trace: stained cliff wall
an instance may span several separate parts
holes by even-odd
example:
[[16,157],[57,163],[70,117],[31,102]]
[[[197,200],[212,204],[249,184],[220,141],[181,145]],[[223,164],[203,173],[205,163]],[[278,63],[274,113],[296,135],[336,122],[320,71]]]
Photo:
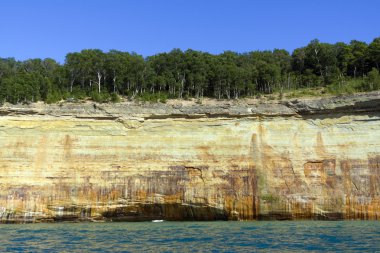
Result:
[[0,216],[1,222],[78,221],[96,221],[100,220],[129,221],[160,219],[172,220],[259,219],[380,219],[380,93],[326,99],[287,101],[279,103],[221,102],[210,104],[160,104],[150,105],[127,103],[113,105],[77,104],[45,105],[41,104],[23,105],[5,105],[0,108]]

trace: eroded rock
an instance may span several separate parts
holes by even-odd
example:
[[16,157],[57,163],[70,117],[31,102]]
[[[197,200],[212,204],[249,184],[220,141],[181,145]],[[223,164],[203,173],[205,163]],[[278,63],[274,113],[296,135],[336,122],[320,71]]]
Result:
[[20,222],[108,221],[183,220],[321,219],[326,220],[349,219],[380,219],[380,129],[379,92],[362,95],[318,100],[287,101],[268,105],[236,102],[209,105],[148,104],[140,105],[129,103],[111,105],[76,104],[50,105],[37,104],[12,106],[6,105],[0,108],[0,139],[2,146],[0,150],[0,220],[5,223]]

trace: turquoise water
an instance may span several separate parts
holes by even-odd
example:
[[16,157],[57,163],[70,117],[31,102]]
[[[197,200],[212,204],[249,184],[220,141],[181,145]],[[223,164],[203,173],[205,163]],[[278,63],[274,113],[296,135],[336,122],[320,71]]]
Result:
[[0,252],[261,252],[293,252],[305,251],[316,252],[320,251],[341,252],[380,252],[380,222],[372,221],[336,221],[332,222],[322,221],[299,221],[269,222],[263,221],[261,222],[170,222],[154,223],[150,222],[132,223],[80,223],[5,225],[0,225]]

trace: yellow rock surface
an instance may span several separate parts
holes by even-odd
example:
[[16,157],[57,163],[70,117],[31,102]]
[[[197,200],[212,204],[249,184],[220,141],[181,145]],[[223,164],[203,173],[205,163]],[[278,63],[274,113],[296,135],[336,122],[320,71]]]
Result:
[[98,219],[125,220],[141,220],[159,218],[178,220],[189,220],[238,219],[242,220],[265,219],[380,219],[380,117],[361,114],[323,117],[257,117],[171,118],[137,120],[131,117],[120,120],[44,116],[34,115],[0,117],[0,217],[3,222],[29,222],[56,220],[94,220]]

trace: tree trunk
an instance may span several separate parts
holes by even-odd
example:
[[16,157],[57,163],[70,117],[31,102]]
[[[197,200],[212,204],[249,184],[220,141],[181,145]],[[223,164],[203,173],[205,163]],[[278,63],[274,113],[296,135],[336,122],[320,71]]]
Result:
[[113,91],[115,94],[116,90],[116,76],[114,76],[113,79]]
[[116,90],[116,72],[114,69],[113,74],[113,91],[115,94]]
[[182,97],[184,90],[185,76],[186,75],[184,75],[181,81],[181,87],[179,91],[179,96],[177,97],[181,98],[182,98]]
[[98,92],[100,95],[101,85],[101,80],[102,76],[100,72],[97,73],[98,79]]
[[230,84],[231,83],[227,82],[226,93],[227,99],[230,99]]
[[73,71],[74,70],[70,71],[71,75],[69,76],[71,76],[70,85],[70,92],[72,92],[74,81],[75,83],[75,75]]
[[72,93],[74,81],[74,80],[73,78],[70,82],[70,92]]

